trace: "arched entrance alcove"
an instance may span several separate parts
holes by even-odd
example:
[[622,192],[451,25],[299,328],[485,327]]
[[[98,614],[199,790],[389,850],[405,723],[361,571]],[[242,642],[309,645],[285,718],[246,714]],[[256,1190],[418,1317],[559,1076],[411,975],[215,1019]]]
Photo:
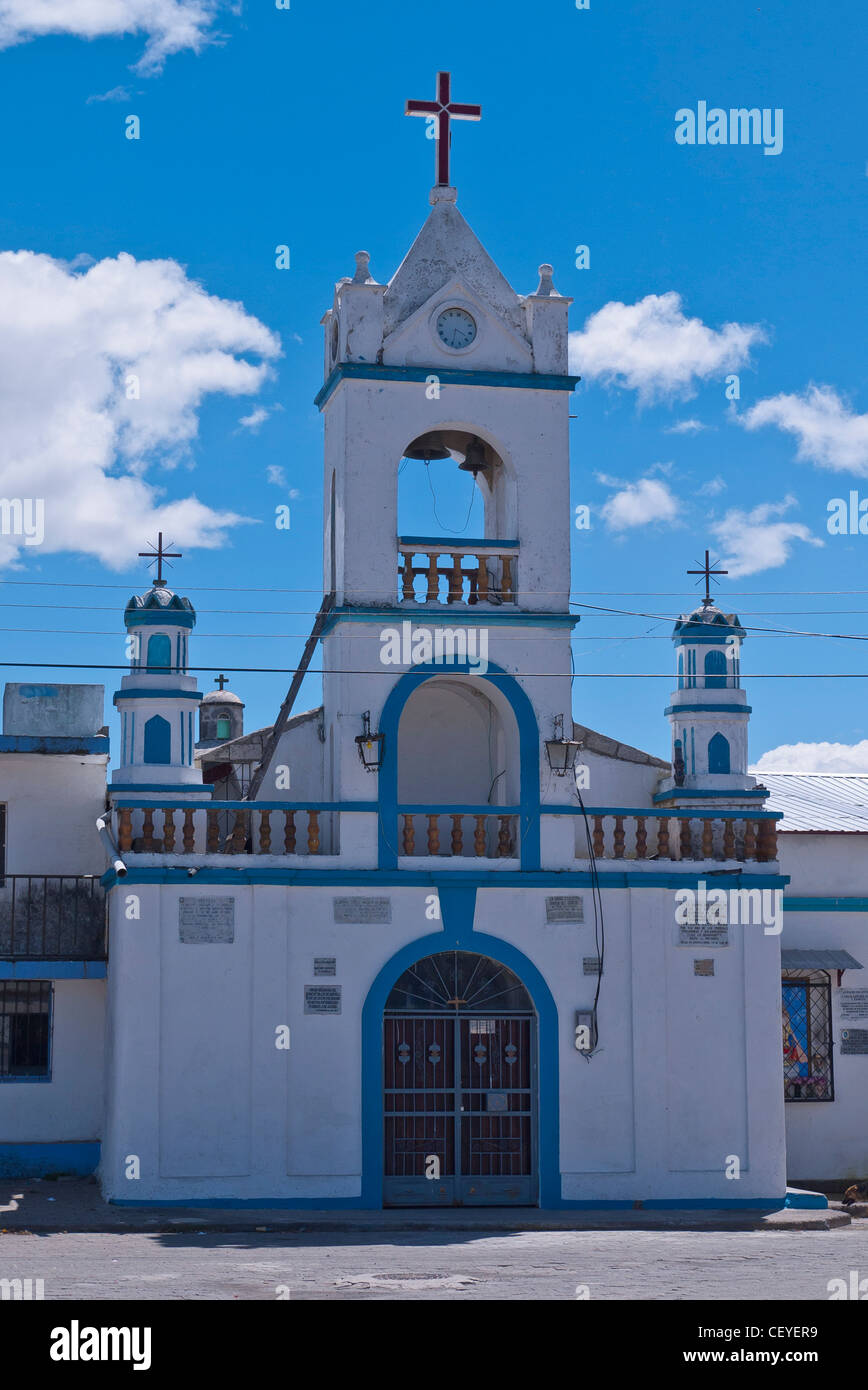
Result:
[[503,816],[510,819],[510,854],[520,857],[523,869],[539,868],[539,733],[531,702],[514,677],[490,661],[482,677],[470,663],[455,661],[446,675],[443,666],[432,663],[415,667],[400,678],[385,702],[380,723],[385,736],[383,763],[379,774],[380,868],[396,867],[399,854],[407,852],[404,815],[427,816],[433,808],[467,809],[461,850],[455,849],[453,816],[447,811],[436,817],[443,854],[460,853],[482,859],[470,819],[487,812],[485,858],[493,848],[490,837],[503,829]]
[[[362,1205],[541,1205],[550,1209],[561,1205],[559,1165],[559,1069],[557,1011],[548,986],[534,964],[512,944],[473,930],[475,890],[443,888],[443,931],[408,944],[383,966],[368,992],[362,1015],[363,1156]],[[438,1168],[426,1159],[438,1156],[441,1181],[424,1175]],[[412,1125],[390,1127],[390,1117],[412,1119]],[[410,1068],[419,1073],[422,1086],[408,1085]],[[397,1166],[414,1171],[395,1174],[387,1171]],[[418,1091],[419,1101],[406,1097]]]

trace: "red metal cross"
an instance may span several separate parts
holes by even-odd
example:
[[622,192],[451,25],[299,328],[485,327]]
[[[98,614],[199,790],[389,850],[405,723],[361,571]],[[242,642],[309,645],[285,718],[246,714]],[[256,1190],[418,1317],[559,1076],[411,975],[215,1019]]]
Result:
[[451,102],[451,73],[440,71],[437,75],[437,99],[433,101],[407,100],[404,114],[437,118],[437,130],[435,156],[437,186],[448,186],[450,182],[451,119],[481,120],[481,106]]

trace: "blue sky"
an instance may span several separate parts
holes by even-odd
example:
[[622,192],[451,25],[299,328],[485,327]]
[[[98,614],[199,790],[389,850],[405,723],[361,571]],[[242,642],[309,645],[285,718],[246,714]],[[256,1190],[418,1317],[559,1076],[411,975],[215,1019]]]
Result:
[[[200,612],[193,662],[234,673],[241,667],[293,667],[321,593],[321,422],[312,400],[321,382],[320,317],[361,246],[377,279],[389,279],[427,215],[434,156],[422,122],[403,118],[406,97],[431,97],[438,68],[452,70],[454,99],[482,103],[482,123],[455,127],[452,165],[461,209],[518,293],[534,290],[540,261],[552,261],[559,292],[571,295],[582,374],[572,421],[572,503],[591,507],[591,530],[574,533],[574,600],[660,616],[642,618],[578,610],[574,712],[579,721],[660,754],[669,751],[664,709],[672,680],[580,680],[586,672],[670,672],[670,619],[696,592],[684,574],[708,547],[734,570],[718,592],[748,627],[868,633],[867,537],[828,535],[828,500],[868,491],[865,244],[864,9],[847,0],[831,24],[820,8],[779,3],[722,6],[568,3],[412,6],[293,0],[289,11],[262,4],[214,10],[183,0],[150,6],[164,27],[118,35],[36,34],[29,0],[0,0],[0,250],[53,258],[0,257],[1,495],[46,494],[47,545],[0,550],[0,604],[6,679],[28,678],[32,662],[122,662],[122,606],[144,577],[136,557],[162,523],[186,555],[172,575]],[[868,672],[864,643],[754,633],[744,651],[754,757],[785,744],[868,740],[863,680],[756,680],[750,672]],[[782,109],[783,151],[772,156],[756,145],[676,145],[675,112],[698,105]],[[251,729],[272,722],[289,677],[233,673]],[[124,381],[125,334],[155,387],[132,408],[110,403],[106,385]],[[467,478],[437,502],[442,521],[458,530],[467,512]],[[435,534],[428,498],[421,479],[412,505],[420,530]],[[724,380],[736,358],[741,399],[727,401]],[[273,528],[274,506],[290,501],[291,531]],[[840,754],[841,767],[868,767],[867,748]],[[104,679],[109,692],[121,673],[74,672],[68,680]],[[145,9],[139,0],[120,0],[132,29]],[[296,708],[318,702],[317,681],[309,677]],[[290,246],[290,269],[275,269],[275,246]],[[124,138],[128,115],[140,117],[141,139]],[[576,246],[590,247],[590,268],[576,268]]]

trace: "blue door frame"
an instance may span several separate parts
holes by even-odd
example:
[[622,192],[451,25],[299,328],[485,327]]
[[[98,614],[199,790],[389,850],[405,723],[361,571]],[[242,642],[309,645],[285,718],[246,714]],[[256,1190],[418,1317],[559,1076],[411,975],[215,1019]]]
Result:
[[559,1075],[557,1010],[548,986],[535,965],[516,946],[473,929],[476,889],[450,886],[439,887],[442,930],[414,940],[397,952],[381,969],[369,990],[362,1012],[362,1146],[363,1152],[361,1205],[364,1210],[383,1208],[384,1150],[383,1073],[383,1015],[390,991],[404,970],[423,957],[452,949],[465,950],[491,957],[516,973],[532,997],[538,1023],[538,1102],[537,1107],[539,1186],[539,1206],[546,1210],[561,1206],[559,1155]]

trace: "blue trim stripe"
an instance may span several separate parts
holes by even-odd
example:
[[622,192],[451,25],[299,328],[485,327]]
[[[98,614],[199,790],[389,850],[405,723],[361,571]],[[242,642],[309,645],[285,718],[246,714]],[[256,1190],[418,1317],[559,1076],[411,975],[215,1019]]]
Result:
[[408,601],[407,605],[390,608],[361,609],[353,607],[338,607],[331,611],[323,626],[323,635],[327,635],[341,622],[355,622],[385,624],[398,628],[402,621],[410,620],[416,628],[421,627],[470,625],[477,627],[510,626],[575,627],[581,620],[580,615],[568,613],[540,613],[517,609],[509,612],[489,611],[480,607],[469,609],[448,608]]
[[149,689],[123,689],[113,693],[113,703],[117,704],[119,700],[148,699],[174,700],[179,699],[199,702],[204,698],[200,691],[187,691],[176,689],[169,690],[148,688]]
[[715,703],[715,704],[686,703],[667,706],[664,711],[665,716],[687,712],[706,712],[751,715],[752,707],[748,705]]
[[108,754],[110,750],[110,739],[105,736],[82,737],[70,736],[2,735],[0,739],[0,753],[78,754]]
[[99,1164],[101,1146],[98,1141],[88,1142],[27,1143],[0,1143],[0,1177],[31,1177],[55,1174],[84,1176],[92,1174]]
[[103,979],[107,977],[107,968],[105,960],[67,961],[49,960],[0,960],[0,979],[14,980],[85,979]]
[[[475,546],[506,548],[519,548],[521,543],[517,540],[508,540],[477,538],[466,538],[461,536],[460,546],[465,551]],[[428,546],[439,546],[449,548],[454,546],[455,542],[442,536],[437,537],[415,536],[397,536],[398,544]]]
[[793,897],[784,901],[784,908],[791,911],[799,911],[868,912],[868,897]]
[[[553,887],[565,891],[592,886],[596,881],[604,888],[692,888],[712,875],[729,887],[783,887],[791,881],[788,875],[693,868],[682,873],[652,870],[648,872],[600,871],[594,878],[589,871],[458,871],[429,870],[407,871],[384,868],[378,870],[238,867],[233,863],[225,866],[202,866],[195,875],[197,883],[314,887],[329,886],[344,888],[351,886],[378,888],[429,886],[433,888],[479,887],[503,889]],[[128,873],[120,884],[189,884],[186,861],[178,867],[137,866],[132,856],[126,858]],[[119,884],[114,872],[110,868],[99,880],[108,889]],[[227,856],[234,861],[244,856]]]
[[168,628],[179,628],[192,629],[195,625],[196,619],[194,614],[177,610],[131,610],[124,613],[124,621],[127,628],[143,626],[158,626]]
[[511,373],[496,371],[431,368],[402,367],[344,362],[335,367],[314,399],[314,404],[321,410],[343,379],[359,379],[388,382],[423,383],[434,373],[442,385],[461,385],[561,391],[572,392],[581,378],[567,375]]
[[676,787],[669,791],[655,794],[653,800],[654,804],[687,798],[712,798],[716,797],[742,800],[746,798],[764,800],[770,796],[770,792],[766,788],[722,790],[710,789],[706,790],[698,789],[687,789],[683,787]]

